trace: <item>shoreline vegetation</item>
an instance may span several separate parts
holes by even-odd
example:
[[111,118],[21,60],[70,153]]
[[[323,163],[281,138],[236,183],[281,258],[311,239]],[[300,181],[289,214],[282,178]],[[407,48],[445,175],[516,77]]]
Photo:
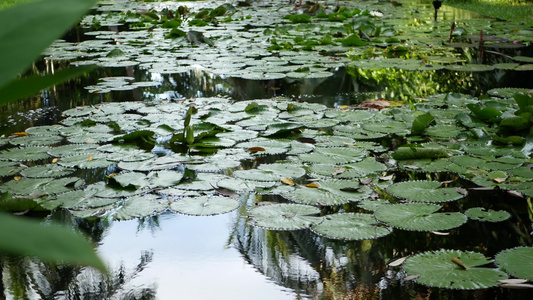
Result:
[[533,1],[531,0],[524,1],[510,0],[444,0],[443,5],[449,6],[465,10],[473,11],[486,16],[507,20],[512,20],[528,26],[533,26]]
[[[512,20],[523,23],[525,25],[533,27],[533,0],[444,0],[442,4],[461,9],[476,12],[486,16],[508,20]],[[40,0],[2,0],[0,3],[0,10],[11,7],[15,5],[36,1],[42,1]]]

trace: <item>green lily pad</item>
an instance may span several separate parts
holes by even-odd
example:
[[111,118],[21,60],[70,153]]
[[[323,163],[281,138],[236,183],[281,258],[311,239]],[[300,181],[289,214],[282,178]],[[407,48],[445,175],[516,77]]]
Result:
[[270,205],[260,206],[252,208],[249,212],[253,225],[271,230],[296,230],[308,228],[313,224],[321,222],[323,218],[312,216],[321,213],[318,208],[306,205],[294,204],[274,204]]
[[334,239],[345,240],[363,240],[374,239],[385,236],[391,233],[392,229],[384,226],[375,220],[372,214],[350,213],[339,213],[323,217],[323,222],[311,225],[311,230],[319,235]]
[[494,222],[498,222],[503,221],[509,218],[510,214],[506,211],[495,211],[491,210],[487,211],[485,208],[479,207],[474,207],[476,208],[471,208],[465,211],[465,215],[469,218],[473,220],[481,221]]
[[203,196],[199,197],[187,197],[180,199],[176,201],[171,204],[171,209],[180,213],[188,215],[201,216],[208,216],[222,214],[227,213],[236,209],[240,206],[240,202],[235,199],[230,197],[216,196]]
[[4,177],[11,176],[18,174],[19,172],[25,168],[18,163],[17,162],[1,161],[0,162],[0,177]]
[[258,169],[265,171],[274,173],[277,177],[276,181],[281,178],[285,178],[294,179],[299,178],[305,175],[306,171],[300,165],[285,163],[277,163],[275,164],[261,164]]
[[412,201],[421,202],[433,202],[431,203],[445,202],[458,200],[465,197],[465,192],[460,192],[455,188],[439,188],[442,184],[441,182],[433,181],[407,181],[393,184],[386,189],[388,193],[395,197]]
[[106,155],[99,152],[92,152],[91,154],[87,153],[88,154],[83,154],[65,157],[58,160],[58,164],[65,167],[72,167],[70,168],[76,167],[82,169],[104,168],[115,164],[115,162],[110,161],[106,159]]
[[434,213],[442,208],[441,205],[420,203],[409,203],[405,204],[393,204],[380,206],[376,209],[375,214],[376,219],[389,225],[395,227],[402,229],[414,231],[441,231],[459,227],[467,221],[467,216],[457,212],[448,212]]
[[132,219],[152,216],[160,213],[167,209],[170,205],[169,201],[158,196],[151,194],[146,195],[134,196],[130,198],[126,199],[125,204],[117,210],[116,214],[114,215],[114,219],[119,220],[128,220]]
[[285,198],[296,203],[312,205],[319,206],[328,206],[341,205],[350,202],[350,199],[338,194],[330,192],[328,190],[310,187],[299,187],[293,191],[282,195]]
[[14,138],[9,141],[12,145],[21,146],[50,146],[59,144],[64,138],[58,135],[28,135],[25,136]]
[[28,168],[25,169],[20,172],[22,176],[33,178],[52,178],[56,177],[67,176],[73,173],[76,170],[72,168],[67,168],[54,164],[47,164],[45,165],[41,165]]
[[513,276],[533,281],[533,272],[531,271],[533,268],[533,247],[515,247],[517,248],[508,249],[504,250],[496,255],[495,260],[500,267],[502,269]]
[[7,160],[23,162],[36,161],[45,159],[51,157],[47,152],[52,148],[46,147],[23,147],[21,148],[14,148],[6,150],[0,152],[0,160]]
[[[420,275],[414,281],[428,286],[441,288],[470,290],[483,289],[499,285],[499,280],[507,279],[509,277],[503,272],[494,268],[479,267],[492,262],[481,254],[475,252],[455,250],[440,250],[438,251],[421,253],[408,258],[402,265],[408,276]],[[453,262],[452,259],[458,259],[463,263],[465,267]]]

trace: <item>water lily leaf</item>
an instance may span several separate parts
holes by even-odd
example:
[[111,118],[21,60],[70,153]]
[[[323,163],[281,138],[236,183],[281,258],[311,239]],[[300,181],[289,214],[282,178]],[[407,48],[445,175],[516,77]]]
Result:
[[90,152],[91,152],[99,146],[95,144],[69,144],[67,145],[63,145],[51,148],[47,151],[48,154],[54,157],[62,157],[78,155],[83,154]]
[[415,231],[443,231],[458,227],[465,223],[468,220],[466,216],[457,212],[434,213],[441,208],[441,205],[420,203],[408,203],[406,204],[393,204],[380,206],[376,209],[375,214],[376,219],[389,225],[401,229]]
[[390,204],[390,202],[386,200],[382,200],[380,199],[376,200],[370,199],[364,199],[366,200],[362,200],[357,203],[358,207],[360,207],[366,210],[370,211],[374,211],[381,206],[384,205]]
[[318,182],[319,189],[323,189],[335,194],[346,198],[353,202],[362,200],[369,197],[372,193],[372,189],[368,186],[364,185],[360,185],[358,182],[350,180],[345,180],[331,179]]
[[411,129],[411,134],[415,135],[421,133],[433,123],[434,123],[435,119],[431,113],[423,113],[425,114],[418,115],[413,122]]
[[399,160],[421,159],[432,158],[432,159],[437,158],[441,158],[449,156],[448,152],[443,148],[409,147],[405,146],[403,147],[398,147],[392,155],[391,155],[394,159]]
[[0,162],[0,177],[12,176],[17,174],[22,170],[25,168],[18,163],[17,162],[1,161]]
[[25,196],[41,194],[46,195],[52,195],[62,193],[76,189],[83,185],[84,181],[82,179],[75,177],[67,177],[65,178],[56,179],[48,178],[22,178],[20,181],[12,180],[0,185],[0,191],[8,192],[14,195],[20,195]]
[[222,179],[215,184],[220,188],[222,188],[237,192],[253,192],[257,190],[255,189],[262,188],[271,188],[276,186],[277,182],[273,181],[257,181],[247,180],[236,178],[229,178],[225,179]]
[[270,205],[260,206],[252,208],[249,212],[253,225],[271,230],[296,230],[308,228],[313,224],[321,222],[323,218],[312,216],[321,213],[318,208],[306,205],[294,204],[274,204]]
[[172,155],[165,156],[154,158],[141,161],[125,162],[119,162],[117,166],[121,169],[131,171],[139,171],[143,172],[148,171],[160,170],[177,168],[185,163],[195,161],[197,158],[191,157]]
[[473,72],[482,72],[491,71],[495,68],[494,67],[490,65],[476,64],[465,64],[461,65],[449,65],[445,66],[445,68],[452,71]]
[[87,209],[101,207],[116,203],[121,199],[119,198],[104,198],[95,196],[96,191],[92,189],[86,189],[82,190],[79,190],[63,193],[45,201],[39,204],[47,209],[52,210],[61,207],[69,209],[73,209],[77,210],[82,209]]
[[124,188],[134,188],[136,189],[148,187],[149,188],[163,188],[173,186],[179,184],[179,183],[183,177],[183,173],[171,170],[160,170],[151,172],[146,175],[144,173],[136,172],[124,172],[110,178],[110,180],[115,182],[119,184]]
[[487,211],[485,208],[479,207],[474,207],[476,208],[471,208],[465,211],[465,215],[469,218],[473,220],[481,221],[494,222],[498,222],[503,221],[509,218],[510,214],[506,211],[500,210],[502,211],[495,211],[491,210]]
[[66,167],[85,169],[104,168],[113,165],[115,162],[110,161],[106,159],[106,155],[99,152],[88,153],[60,158],[58,162],[59,165]]
[[33,178],[49,178],[67,176],[73,173],[76,170],[72,168],[67,168],[54,164],[48,164],[42,165],[27,168],[21,171],[21,175],[26,177]]
[[274,164],[261,164],[258,169],[274,173],[278,178],[282,177],[292,179],[300,178],[306,174],[306,171],[299,165],[287,163],[278,163]]
[[6,150],[0,152],[0,160],[7,160],[23,162],[34,161],[42,160],[50,157],[47,152],[52,148],[46,147],[23,147],[21,148],[14,148]]
[[251,170],[238,170],[233,172],[233,176],[244,180],[263,181],[278,181],[280,178],[280,176],[270,171],[254,169],[249,169]]
[[10,143],[17,146],[50,146],[58,144],[63,140],[63,137],[56,135],[38,135],[40,136],[32,135],[20,137],[10,139]]
[[442,184],[441,182],[433,181],[407,181],[390,185],[387,189],[387,192],[395,197],[412,201],[421,202],[445,202],[458,200],[466,196],[462,193],[458,192],[456,188],[439,188]]
[[328,206],[341,205],[349,202],[351,200],[337,193],[333,193],[329,191],[324,189],[305,187],[299,187],[293,191],[282,195],[285,198],[291,201],[302,204],[306,204],[318,206]]
[[533,267],[533,247],[515,247],[517,248],[508,249],[504,250],[496,255],[495,260],[501,269],[515,277],[527,279],[533,282],[533,274],[531,271]]
[[[420,275],[415,281],[422,284],[433,287],[452,289],[462,289],[466,290],[483,289],[501,284],[498,280],[506,279],[507,275],[499,269],[479,267],[490,263],[491,261],[479,253],[467,251],[453,250],[441,250],[432,252],[425,252],[409,257],[402,266],[408,275]],[[453,258],[460,258],[466,268],[461,267],[452,261]]]
[[376,239],[387,235],[391,233],[392,229],[384,226],[377,222],[372,214],[350,213],[340,213],[331,215],[323,217],[322,223],[311,225],[311,230],[319,235],[334,239],[345,240],[361,240]]
[[158,196],[151,194],[144,195],[134,196],[125,200],[125,204],[117,210],[116,214],[114,215],[114,219],[119,220],[127,220],[151,216],[158,214],[162,212],[168,208],[170,204],[169,201]]
[[199,197],[187,197],[180,199],[176,201],[171,204],[171,209],[180,213],[188,215],[201,216],[208,216],[222,214],[227,213],[236,209],[240,206],[240,202],[235,199],[230,197],[216,196],[203,196]]
[[367,151],[360,149],[344,147],[342,148],[318,148],[312,153],[302,154],[298,156],[302,161],[311,163],[336,164],[343,164],[347,163],[360,161],[364,159],[367,155]]

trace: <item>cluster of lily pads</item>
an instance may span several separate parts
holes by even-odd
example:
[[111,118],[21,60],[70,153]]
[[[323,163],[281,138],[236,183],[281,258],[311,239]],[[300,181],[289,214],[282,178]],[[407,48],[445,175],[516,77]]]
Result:
[[[529,143],[524,140],[522,145],[498,144],[494,139],[508,121],[524,114],[514,98],[475,98],[454,94],[433,96],[429,102],[415,105],[415,111],[405,107],[377,110],[329,109],[325,105],[293,102],[287,99],[266,99],[237,102],[224,98],[200,98],[183,102],[170,102],[151,105],[138,102],[105,103],[100,105],[74,108],[64,112],[65,118],[59,125],[33,127],[2,140],[1,158],[3,183],[0,190],[15,197],[11,209],[67,209],[80,218],[105,217],[121,220],[151,216],[170,209],[183,214],[203,216],[229,212],[241,206],[240,199],[250,194],[269,195],[279,203],[259,202],[248,211],[252,224],[271,230],[289,230],[308,229],[327,238],[350,240],[375,239],[391,233],[394,229],[441,232],[461,226],[468,220],[496,222],[510,218],[510,213],[475,207],[462,211],[451,211],[442,204],[466,198],[468,193],[461,179],[486,187],[497,187],[530,197],[533,186]],[[397,171],[457,174],[461,180],[446,183],[433,180],[394,182]],[[477,109],[471,107],[498,108],[501,123],[493,119],[483,121]],[[182,149],[186,118],[193,138],[187,138],[188,150],[182,154],[172,149]],[[515,95],[523,109],[533,102],[530,94]],[[457,283],[450,288],[476,288],[489,286],[476,281],[475,286]],[[391,139],[404,141],[408,143],[393,150],[386,142]],[[255,162],[256,167],[244,168],[246,161]],[[514,134],[522,136],[523,124]],[[505,267],[512,271],[517,265],[511,263]],[[339,208],[332,213],[326,207]],[[376,192],[388,195],[380,198]]]
[[[307,4],[298,8],[275,1],[266,1],[243,7],[206,1],[196,2],[189,7],[185,3],[163,2],[104,1],[100,3],[97,14],[86,16],[80,23],[89,39],[78,43],[58,41],[46,51],[46,59],[54,61],[72,61],[74,65],[96,64],[103,67],[137,67],[161,74],[185,73],[200,66],[215,75],[255,80],[322,78],[331,76],[336,68],[346,66],[368,69],[396,68],[408,70],[429,71],[444,69],[452,71],[478,72],[499,69],[518,71],[532,71],[532,59],[515,51],[508,55],[507,50],[519,50],[530,44],[533,39],[533,32],[511,22],[496,22],[490,19],[456,20],[457,24],[451,32],[449,22],[431,23],[432,10],[427,6],[393,6],[388,2],[341,2],[340,7],[324,4]],[[479,47],[479,31],[484,30],[484,50],[500,58],[492,65],[477,63],[471,58],[465,57],[462,49]],[[107,86],[87,86],[91,92],[104,93],[119,89],[121,85]],[[125,89],[151,85],[148,81],[125,85]]]
[[[399,106],[378,110],[345,108],[331,109],[321,104],[301,103],[282,98],[236,102],[218,97],[156,103],[124,102],[74,108],[64,112],[65,117],[59,125],[34,127],[0,140],[0,191],[12,195],[13,199],[2,201],[2,208],[11,210],[42,209],[66,209],[78,217],[123,220],[152,216],[168,210],[189,215],[205,216],[226,213],[238,208],[249,195],[265,195],[276,202],[258,201],[247,211],[251,224],[270,230],[308,230],[330,239],[351,240],[377,239],[397,230],[423,231],[441,233],[461,226],[470,221],[500,222],[510,217],[509,212],[492,210],[488,207],[467,207],[461,212],[446,204],[468,198],[468,187],[473,185],[506,190],[517,196],[532,197],[531,142],[527,137],[532,125],[531,91],[526,89],[492,89],[487,97],[476,98],[457,94],[436,95],[410,107]],[[78,43],[57,42],[46,53],[48,60],[69,60],[76,64],[97,64],[104,67],[141,67],[160,74],[186,72],[198,64],[214,74],[256,80],[329,77],[332,69],[352,62],[359,68],[396,68],[434,70],[449,64],[449,70],[461,71],[465,63],[447,42],[450,34],[448,25],[420,21],[419,9],[390,7],[390,3],[357,2],[358,8],[337,10],[320,5],[309,15],[274,1],[249,9],[205,2],[195,11],[177,3],[150,3],[126,1],[102,2],[98,9],[99,14],[87,16],[81,26],[93,28],[104,26],[118,30],[95,30],[85,33],[95,38]],[[532,247],[506,249],[495,257],[500,269],[479,267],[492,262],[479,253],[453,250],[420,253],[407,259],[403,267],[408,275],[419,276],[416,281],[431,286],[462,289],[484,288],[500,284],[510,275],[530,280]],[[510,41],[498,40],[498,48],[522,46],[533,39],[532,31],[516,30],[516,25],[482,20],[458,25],[452,34],[453,42],[473,40],[464,32],[495,31],[509,34]],[[133,81],[132,77],[102,78],[101,83],[86,88],[94,92],[106,92],[154,84]],[[455,174],[451,181],[425,180],[406,181],[399,174]],[[528,58],[514,57],[513,69],[530,69]],[[400,14],[413,20],[396,24],[385,17]],[[470,71],[503,66],[467,65]],[[437,275],[416,267],[434,265]],[[119,31],[120,26],[128,26],[131,31]],[[408,53],[412,59],[386,57],[404,56]]]

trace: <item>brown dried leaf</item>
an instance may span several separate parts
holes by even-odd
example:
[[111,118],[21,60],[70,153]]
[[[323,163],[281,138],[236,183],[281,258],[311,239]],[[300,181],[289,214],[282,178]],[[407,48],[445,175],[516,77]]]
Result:
[[308,184],[304,184],[304,186],[311,188],[318,188],[319,186],[315,183],[310,183]]
[[294,183],[291,179],[285,178],[281,178],[280,180],[284,183],[288,185],[292,185],[290,186],[294,185]]
[[451,261],[456,264],[462,268],[466,270],[467,268],[464,264],[460,259],[459,257],[455,257],[451,258]]
[[387,264],[388,266],[392,267],[396,267],[402,265],[404,262],[409,256],[405,256],[407,257],[403,257],[392,261]]
[[266,151],[266,149],[261,147],[250,147],[252,148],[248,148],[247,151],[248,152],[253,153],[262,152]]
[[347,170],[343,167],[338,168],[340,169],[335,170],[332,174],[332,176],[337,176],[335,175],[341,174]]
[[16,132],[14,133],[13,134],[13,135],[19,137],[26,136],[29,134],[26,132]]

